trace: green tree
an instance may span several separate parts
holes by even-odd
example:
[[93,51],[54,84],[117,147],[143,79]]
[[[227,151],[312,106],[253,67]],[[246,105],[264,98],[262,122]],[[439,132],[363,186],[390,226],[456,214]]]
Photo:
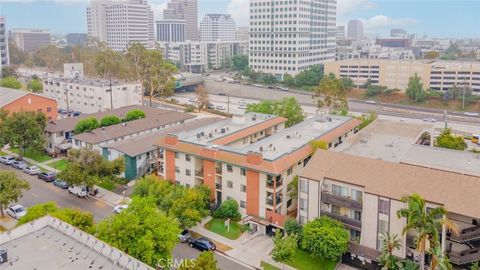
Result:
[[425,53],[424,56],[425,59],[435,59],[440,57],[440,56],[439,52],[435,51],[429,51]]
[[16,174],[13,172],[4,171],[0,171],[0,209],[1,217],[5,217],[4,211],[3,209],[7,207],[11,204],[18,201],[22,196],[24,191],[30,189],[30,184],[25,180],[17,178]]
[[20,81],[18,81],[15,77],[11,76],[7,77],[0,79],[0,86],[3,87],[15,89],[21,89],[22,85]]
[[137,110],[132,110],[128,112],[124,120],[124,121],[128,122],[129,121],[137,120],[138,119],[145,118],[146,116],[144,111],[135,109]]
[[381,254],[379,258],[379,265],[381,265],[383,270],[395,270],[402,269],[401,263],[400,263],[395,255],[393,255],[394,250],[397,250],[401,248],[401,241],[396,234],[392,234],[385,233],[381,235],[382,246],[381,244]]
[[94,221],[93,214],[88,212],[83,211],[78,209],[66,208],[58,208],[55,202],[46,202],[48,203],[38,204],[27,209],[27,214],[20,219],[17,224],[18,225],[24,224],[37,219],[46,215],[50,215],[68,223],[84,231],[88,232],[92,232]]
[[315,141],[311,141],[310,144],[314,150],[315,152],[317,149],[328,150],[329,148],[329,146],[327,142],[326,141],[318,140],[313,140]]
[[450,270],[453,268],[448,257],[446,253],[441,251],[441,245],[438,241],[433,248],[429,248],[431,249],[427,252],[432,256],[430,264],[430,269],[435,270]]
[[272,251],[272,258],[277,262],[282,262],[284,267],[284,265],[291,257],[295,251],[297,247],[298,240],[296,234],[291,234],[284,236],[282,236],[282,234],[278,229],[273,240],[274,244],[274,247]]
[[284,224],[284,230],[287,235],[296,234],[294,235],[300,236],[302,233],[302,227],[295,218],[288,218],[287,219]]
[[419,270],[419,265],[411,260],[407,260],[409,259],[405,260],[401,263],[402,268],[400,269],[405,270]]
[[123,69],[126,68],[126,65],[123,65],[124,60],[123,59],[124,56],[121,54],[112,50],[105,45],[101,44],[98,49],[95,55],[94,60],[94,65],[95,73],[99,75],[103,78],[109,78],[110,76],[115,77],[122,77]]
[[21,50],[17,47],[15,42],[13,40],[9,40],[8,43],[8,50],[10,62],[13,65],[18,65],[22,64],[26,61],[28,57],[28,53],[25,52]]
[[186,261],[184,260],[183,262],[177,270],[219,270],[221,269],[217,267],[217,260],[216,260],[213,252],[211,251],[207,251],[209,252],[201,252],[197,258],[197,259]]
[[247,67],[248,67],[248,61],[249,63],[248,55],[242,54],[238,54],[232,57],[232,68],[234,71],[241,72]]
[[369,85],[366,90],[365,95],[368,97],[372,97],[380,94],[383,93],[388,90],[387,87],[382,86],[370,85]]
[[479,261],[472,263],[469,268],[471,270],[479,270]]
[[317,65],[310,67],[310,69],[302,71],[295,76],[295,84],[300,87],[303,86],[314,86],[318,85],[324,74],[323,66]]
[[356,86],[351,78],[347,77],[341,77],[340,80],[341,80],[343,84],[345,89],[348,90],[355,88]]
[[228,199],[228,200],[222,202],[219,208],[213,213],[213,217],[217,218],[228,219],[226,218],[231,219],[235,221],[237,221],[241,219],[241,215],[239,212],[239,206],[237,201],[232,199]]
[[283,84],[284,84],[288,86],[294,86],[295,84],[295,78],[289,74],[287,73],[285,73],[283,77],[283,82],[282,80]]
[[200,110],[208,107],[209,102],[209,98],[208,93],[204,87],[200,85],[201,86],[197,86],[195,90],[197,107],[198,107],[198,111],[200,112]]
[[114,115],[108,115],[104,117],[103,117],[100,122],[100,127],[104,127],[113,125],[121,123],[121,119],[118,117]]
[[28,84],[27,89],[35,93],[42,92],[43,90],[43,85],[41,81],[37,79],[32,79]]
[[451,130],[447,128],[443,130],[441,134],[435,139],[434,146],[444,148],[458,150],[464,151],[467,147],[467,145],[463,136],[457,136],[451,133]]
[[177,235],[180,231],[177,221],[173,218],[169,217],[157,208],[154,202],[151,198],[146,198],[134,197],[128,208],[122,211],[120,214],[111,216],[98,223],[95,229],[98,238],[114,246],[149,265],[154,266],[159,262],[165,262],[172,257],[171,253],[174,247],[178,243]]
[[406,91],[406,96],[407,94],[408,98],[416,102],[422,102],[426,100],[427,94],[423,87],[423,83],[421,82],[421,78],[419,77],[417,73],[415,73],[414,76],[410,77]]
[[405,218],[406,222],[402,232],[404,235],[410,230],[415,230],[417,234],[415,241],[416,248],[420,255],[420,269],[423,270],[425,266],[425,252],[429,251],[429,247],[435,247],[435,245],[439,240],[439,231],[443,225],[445,226],[454,232],[457,232],[456,225],[445,217],[447,213],[446,209],[442,207],[438,207],[427,210],[425,200],[418,194],[411,194],[413,195],[403,197],[401,201],[405,203],[407,207],[397,211],[397,218]]
[[338,113],[344,111],[348,111],[348,106],[346,94],[345,89],[341,80],[334,78],[330,76],[324,76],[320,82],[314,93],[313,98],[316,99],[317,107],[319,109],[324,109],[326,114],[334,113]]
[[4,143],[8,143],[12,147],[18,147],[20,158],[24,155],[24,153],[27,148],[35,152],[39,152],[43,151],[44,143],[43,133],[47,122],[46,115],[40,112],[24,111],[15,112],[7,117],[4,124],[2,124],[4,131]]
[[299,178],[297,174],[288,185],[288,195],[295,203],[298,199],[298,190]]
[[305,224],[303,228],[303,233],[301,247],[305,250],[311,253],[313,256],[325,259],[337,260],[347,251],[350,235],[348,231],[344,229],[342,223],[324,216],[318,218]]
[[75,134],[79,134],[93,130],[99,127],[100,126],[97,119],[94,117],[87,117],[87,118],[80,120],[76,125],[74,130]]
[[304,117],[303,110],[297,100],[293,97],[287,97],[279,101],[274,101],[266,100],[256,103],[247,104],[246,112],[254,112],[268,114],[272,114],[287,118],[286,127],[289,127],[303,121]]

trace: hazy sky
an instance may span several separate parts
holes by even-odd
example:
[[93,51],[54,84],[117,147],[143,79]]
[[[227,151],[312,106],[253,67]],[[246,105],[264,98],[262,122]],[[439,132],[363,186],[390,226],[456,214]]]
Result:
[[[465,37],[480,38],[480,0],[379,0],[338,0],[337,16],[337,25],[345,24],[351,19],[363,19],[365,26],[365,31],[372,35],[388,35],[390,28],[403,28],[412,33],[422,34],[426,33],[430,36],[439,37]],[[43,28],[50,29],[53,33],[86,32],[86,25],[85,10],[89,0],[0,0],[0,14],[6,17],[7,28]],[[248,25],[248,0],[199,0],[199,20],[205,13],[231,13],[236,20],[238,25]],[[166,5],[167,0],[150,0],[156,18],[161,20],[162,12]]]

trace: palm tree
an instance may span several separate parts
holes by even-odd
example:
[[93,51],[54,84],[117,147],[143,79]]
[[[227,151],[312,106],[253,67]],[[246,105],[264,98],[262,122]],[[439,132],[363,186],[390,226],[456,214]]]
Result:
[[447,255],[441,250],[440,245],[438,242],[437,245],[429,250],[429,254],[433,255],[432,256],[431,264],[430,265],[430,269],[435,270],[451,270],[452,266],[449,260]]
[[419,265],[414,262],[410,260],[407,260],[403,261],[401,269],[404,270],[419,270]]
[[404,197],[400,200],[407,204],[407,208],[404,208],[397,211],[397,218],[406,218],[406,223],[401,234],[405,234],[410,230],[415,230],[417,235],[415,241],[417,251],[420,253],[420,269],[423,270],[425,267],[425,253],[440,243],[439,238],[439,231],[443,225],[454,232],[457,232],[455,224],[446,218],[447,212],[445,208],[441,207],[432,208],[427,211],[425,200],[417,193]]
[[381,235],[382,245],[382,250],[381,248],[382,253],[379,258],[379,264],[383,266],[382,269],[387,270],[396,270],[401,268],[401,264],[398,262],[397,257],[393,255],[394,250],[398,249],[402,246],[401,241],[396,234],[390,235],[392,234],[385,233]]

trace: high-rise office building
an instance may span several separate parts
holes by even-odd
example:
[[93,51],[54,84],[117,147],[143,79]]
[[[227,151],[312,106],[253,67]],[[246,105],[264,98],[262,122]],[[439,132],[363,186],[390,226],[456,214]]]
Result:
[[83,46],[87,45],[88,37],[86,33],[67,33],[66,35],[67,45],[71,46],[80,45],[78,46]]
[[154,20],[154,16],[153,12],[148,4],[147,0],[129,0],[125,1],[103,0],[92,0],[90,5],[87,9],[87,22],[88,36],[95,38],[102,42],[104,42],[112,49],[116,51],[124,51],[132,43],[140,43],[147,48],[154,48],[155,37]]
[[197,0],[172,0],[167,4],[167,8],[163,12],[163,19],[168,20],[174,19],[179,20],[185,20],[185,40],[197,41],[199,40],[198,21],[198,4]]
[[8,43],[8,37],[6,29],[5,18],[2,16],[0,16],[0,76],[1,74],[1,70],[2,70],[4,66],[8,66],[10,64],[9,60]]
[[176,20],[170,19],[172,20],[162,20],[156,21],[157,41],[162,42],[181,42],[185,41],[185,20]]
[[290,1],[250,0],[250,29],[249,66],[254,70],[272,74],[281,80],[285,73],[294,75],[315,65],[335,60],[336,18],[336,0]]
[[225,41],[232,41],[236,39],[236,25],[233,19],[230,14],[206,14],[200,23],[200,40],[207,42],[220,40]]
[[40,48],[50,45],[51,41],[51,36],[49,30],[41,29],[12,29],[11,36],[17,47],[21,50],[25,52],[32,52]]
[[236,39],[239,41],[248,41],[249,39],[249,27],[247,26],[238,26],[236,32]]
[[344,40],[345,38],[345,26],[341,25],[342,26],[337,26],[336,29],[336,37],[337,41],[340,40]]
[[364,34],[363,23],[361,20],[350,20],[348,24],[348,32],[347,37],[352,40],[358,40],[356,41],[363,39]]

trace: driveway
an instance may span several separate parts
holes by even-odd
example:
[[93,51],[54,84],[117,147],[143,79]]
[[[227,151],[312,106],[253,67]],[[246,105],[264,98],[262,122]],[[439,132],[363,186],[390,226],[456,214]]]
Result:
[[268,255],[273,248],[273,242],[271,237],[264,235],[258,235],[248,240],[244,241],[239,245],[236,245],[233,249],[226,252],[226,254],[232,257],[238,258],[241,262],[249,262],[249,264],[259,268],[262,258],[269,257]]

